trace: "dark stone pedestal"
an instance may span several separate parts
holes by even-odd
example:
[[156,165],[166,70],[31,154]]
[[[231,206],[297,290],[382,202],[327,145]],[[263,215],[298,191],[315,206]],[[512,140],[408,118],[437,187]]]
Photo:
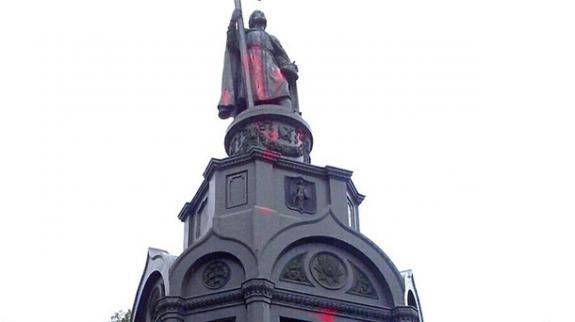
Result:
[[[184,252],[177,257],[158,250],[150,250],[133,309],[135,322],[167,321],[172,322],[211,322],[215,321],[260,322],[328,321],[341,322],[361,321],[420,322],[418,299],[411,274],[402,275],[382,250],[359,232],[358,207],[365,197],[357,192],[349,171],[333,167],[319,167],[295,160],[304,159],[311,148],[311,135],[305,123],[296,115],[277,110],[273,117],[262,121],[259,110],[236,120],[230,127],[225,143],[233,156],[222,160],[212,159],[204,174],[205,180],[191,202],[187,203],[179,215],[185,226]],[[293,127],[292,139],[275,146],[294,145],[294,151],[303,151],[300,156],[286,157],[258,146],[269,144],[268,139],[287,125]],[[257,127],[254,141],[237,138],[239,134]],[[260,126],[257,122],[271,122],[270,126]],[[294,134],[301,133],[295,141]]]

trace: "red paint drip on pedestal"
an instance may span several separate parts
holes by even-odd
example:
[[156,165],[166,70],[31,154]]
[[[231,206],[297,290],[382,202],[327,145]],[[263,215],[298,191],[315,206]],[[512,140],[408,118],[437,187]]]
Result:
[[322,322],[334,322],[335,320],[335,319],[334,315],[335,311],[331,309],[322,309],[318,315],[319,320]]
[[269,208],[256,206],[257,213],[258,215],[262,215],[266,216],[271,215],[274,211],[274,210]]
[[279,159],[279,157],[276,153],[269,150],[265,150],[263,153],[263,158],[270,161],[275,161]]

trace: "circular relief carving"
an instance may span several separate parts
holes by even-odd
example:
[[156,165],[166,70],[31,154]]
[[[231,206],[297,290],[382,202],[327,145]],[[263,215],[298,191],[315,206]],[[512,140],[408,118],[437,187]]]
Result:
[[313,278],[322,286],[328,289],[340,289],[346,284],[347,276],[347,270],[344,263],[336,256],[330,253],[322,252],[314,256],[310,263],[310,268]]
[[216,260],[209,263],[205,268],[202,275],[202,281],[205,286],[211,289],[218,289],[224,287],[228,282],[230,278],[230,269],[228,265],[224,262],[220,260]]

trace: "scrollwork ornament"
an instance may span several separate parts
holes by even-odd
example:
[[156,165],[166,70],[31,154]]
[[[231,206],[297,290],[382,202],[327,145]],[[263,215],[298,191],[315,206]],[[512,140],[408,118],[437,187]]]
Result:
[[351,288],[347,293],[349,294],[378,299],[377,293],[371,282],[365,273],[364,273],[352,264],[351,263],[353,271],[353,284]]
[[304,268],[304,260],[306,253],[298,255],[289,261],[282,271],[279,279],[284,281],[312,286],[306,275]]

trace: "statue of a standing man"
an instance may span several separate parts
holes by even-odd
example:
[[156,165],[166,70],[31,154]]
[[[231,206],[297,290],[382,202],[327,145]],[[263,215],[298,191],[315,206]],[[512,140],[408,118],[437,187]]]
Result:
[[[247,55],[245,59],[251,80],[252,95],[255,105],[270,104],[280,105],[291,110],[295,110],[294,102],[297,98],[295,90],[295,83],[298,77],[298,70],[296,65],[291,62],[287,54],[277,39],[266,32],[267,20],[263,12],[256,10],[251,15],[249,21],[249,29],[245,30],[247,50]],[[240,10],[235,10],[233,14],[228,28],[221,97],[218,105],[219,117],[223,119],[236,116],[247,108],[245,78],[243,77],[242,62],[239,46],[237,21],[241,14]]]

